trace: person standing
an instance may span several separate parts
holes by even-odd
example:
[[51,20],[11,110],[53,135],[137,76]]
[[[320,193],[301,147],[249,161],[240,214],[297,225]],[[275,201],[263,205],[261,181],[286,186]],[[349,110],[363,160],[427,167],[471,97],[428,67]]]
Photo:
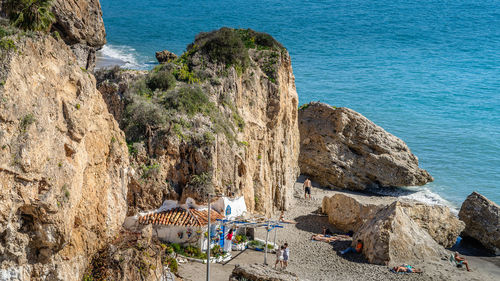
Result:
[[289,257],[289,248],[287,243],[284,244],[283,261],[284,269],[286,269],[288,265]]
[[233,229],[231,228],[226,236],[226,240],[224,242],[224,252],[230,253],[231,252],[232,244],[233,233]]
[[284,246],[281,246],[280,249],[276,250],[276,260],[274,268],[276,269],[276,268],[279,262],[280,265],[280,268],[283,268],[284,254]]
[[309,195],[309,199],[311,199],[311,187],[312,187],[311,182],[308,177],[304,182],[303,186],[304,188],[304,195],[305,199],[307,199],[307,195]]

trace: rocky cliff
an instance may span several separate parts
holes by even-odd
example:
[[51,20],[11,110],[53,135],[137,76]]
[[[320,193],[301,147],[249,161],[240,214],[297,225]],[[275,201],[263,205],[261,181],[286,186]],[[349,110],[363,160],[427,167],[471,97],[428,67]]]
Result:
[[302,173],[309,176],[323,186],[345,189],[358,190],[363,190],[370,187],[392,187],[422,185],[434,180],[428,172],[418,167],[418,159],[402,140],[387,132],[360,114],[347,108],[336,108],[323,103],[315,102],[301,106],[299,113],[299,126],[301,141],[299,164]]
[[299,138],[297,120],[297,109],[298,99],[295,87],[290,57],[286,49],[269,35],[249,30],[239,30],[224,28],[213,32],[200,34],[181,57],[159,66],[147,74],[137,74],[135,80],[128,72],[116,71],[98,74],[102,81],[99,86],[109,102],[110,111],[118,113],[117,118],[125,132],[131,153],[131,162],[137,173],[129,188],[129,202],[131,214],[137,210],[149,210],[159,207],[164,200],[169,198],[182,199],[192,197],[204,201],[208,192],[214,189],[216,194],[226,194],[243,195],[250,211],[269,213],[275,209],[287,208],[292,196],[292,187],[298,173]]
[[0,202],[0,277],[8,276],[16,280],[79,280],[88,262],[88,258],[115,236],[123,221],[126,211],[128,153],[123,134],[96,88],[94,77],[77,64],[77,60],[70,48],[62,40],[58,41],[49,36],[35,34],[28,37],[13,35],[8,37],[12,45],[0,51]]
[[102,12],[99,0],[54,0],[53,5],[53,10],[56,20],[52,27],[52,31],[57,31],[62,38],[71,48],[76,55],[79,66],[83,67],[89,70],[93,70],[95,66],[96,55],[96,51],[100,49],[106,42],[106,34],[102,16]]
[[[63,39],[66,44],[70,46],[76,57],[78,65],[88,70],[93,70],[95,66],[96,56],[96,51],[100,49],[106,42],[106,34],[102,16],[102,12],[99,0],[53,0],[51,4],[51,10],[54,16],[54,22],[50,27],[50,31]],[[8,9],[9,1],[5,0],[0,0],[0,17],[9,17],[11,11]]]

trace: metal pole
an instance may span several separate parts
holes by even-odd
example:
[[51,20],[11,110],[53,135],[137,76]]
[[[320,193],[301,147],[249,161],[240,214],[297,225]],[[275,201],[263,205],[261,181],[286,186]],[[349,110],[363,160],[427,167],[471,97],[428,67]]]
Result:
[[210,281],[210,241],[211,236],[210,229],[211,225],[210,221],[211,205],[211,196],[209,193],[208,198],[208,228],[207,235],[208,233],[207,242],[207,266],[206,281]]
[[264,265],[268,265],[267,262],[267,248],[269,232],[269,221],[268,219],[266,230],[266,241],[264,247],[265,252],[264,261]]
[[276,241],[277,227],[275,227],[274,236],[274,243],[273,241],[274,245],[276,245]]

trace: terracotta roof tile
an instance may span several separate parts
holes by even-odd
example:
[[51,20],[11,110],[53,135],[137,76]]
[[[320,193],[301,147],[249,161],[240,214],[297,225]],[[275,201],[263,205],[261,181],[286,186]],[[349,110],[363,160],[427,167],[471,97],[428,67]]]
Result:
[[[165,212],[155,213],[150,214],[139,217],[138,221],[142,224],[164,225],[183,226],[204,226],[208,224],[208,210],[199,211],[201,210],[191,209],[187,210],[180,207],[176,207]],[[222,219],[225,217],[214,210],[212,210],[210,219],[213,224],[218,219]]]

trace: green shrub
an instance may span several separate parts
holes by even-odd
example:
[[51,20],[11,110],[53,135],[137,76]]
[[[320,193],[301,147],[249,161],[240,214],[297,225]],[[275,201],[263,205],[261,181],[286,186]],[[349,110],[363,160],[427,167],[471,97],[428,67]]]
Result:
[[160,167],[160,165],[156,163],[155,163],[151,165],[143,165],[141,166],[142,174],[141,178],[145,179],[150,178],[153,174],[157,173]]
[[135,146],[134,148],[134,143],[127,143],[128,150],[130,155],[136,156],[138,152],[137,148]]
[[200,46],[200,50],[204,53],[208,55],[210,61],[227,65],[240,65],[244,69],[248,66],[249,62],[248,50],[239,34],[233,29],[224,27],[218,30],[206,33],[201,33],[196,37],[195,44]]
[[48,31],[53,23],[55,22],[55,18],[51,10],[53,0],[7,0],[6,5],[6,11],[10,16],[11,23],[15,26],[25,30],[38,31]]
[[150,73],[146,79],[146,83],[147,87],[153,91],[154,91],[158,89],[164,91],[174,87],[176,82],[175,77],[168,71],[162,71],[154,72],[154,71]]
[[309,107],[310,104],[308,103],[306,104],[302,104],[304,105],[299,106],[298,110],[304,110]]
[[36,122],[36,120],[33,114],[30,113],[26,115],[20,120],[20,128],[22,132],[25,132],[30,125]]
[[177,273],[178,271],[178,263],[176,259],[172,257],[166,257],[164,264],[168,265],[169,268],[172,273]]
[[199,86],[185,86],[178,89],[167,92],[164,97],[163,102],[166,109],[173,110],[187,114],[191,117],[198,113],[205,115],[209,115],[211,111],[215,109],[215,105],[209,101],[208,97],[202,90]]
[[175,69],[173,72],[173,74],[177,80],[186,82],[190,84],[197,83],[201,82],[200,81],[200,79],[191,71],[190,70],[187,64],[183,64],[179,69]]
[[211,144],[215,141],[215,136],[210,132],[206,132],[203,134],[203,138],[206,143]]
[[182,249],[180,244],[175,243],[171,243],[171,247],[173,248],[174,252],[179,253],[181,253],[181,249]]
[[212,179],[211,175],[208,173],[206,172],[199,175],[192,175],[189,183],[196,186],[199,186],[209,184]]
[[7,51],[14,50],[18,49],[17,48],[13,40],[11,39],[6,39],[4,38],[0,40],[0,49]]
[[125,108],[124,129],[128,142],[136,142],[142,140],[146,134],[147,128],[155,128],[165,124],[167,120],[168,114],[162,106],[151,101],[144,97],[139,96],[135,96],[130,103]]

